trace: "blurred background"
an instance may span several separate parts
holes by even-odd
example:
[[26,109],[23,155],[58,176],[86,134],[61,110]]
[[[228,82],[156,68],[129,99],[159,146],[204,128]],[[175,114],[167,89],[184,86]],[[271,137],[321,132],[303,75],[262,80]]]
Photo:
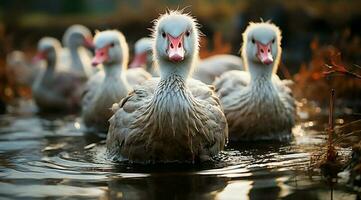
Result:
[[350,78],[334,78],[330,80],[326,80],[321,76],[327,62],[333,64],[338,63],[348,67],[352,70],[357,70],[361,60],[361,43],[360,39],[361,27],[361,0],[320,0],[286,1],[276,0],[272,1],[254,0],[202,0],[192,1],[162,0],[158,1],[136,0],[51,0],[31,0],[27,1],[13,0],[10,1],[0,1],[0,75],[1,79],[0,90],[0,96],[3,101],[9,102],[18,96],[27,96],[26,92],[19,92],[6,73],[6,55],[13,50],[22,50],[31,58],[35,53],[37,41],[44,36],[51,36],[61,39],[66,28],[73,24],[83,24],[92,30],[119,29],[124,33],[130,46],[131,53],[135,40],[145,36],[149,36],[152,25],[152,21],[168,9],[185,8],[185,12],[191,12],[198,20],[201,25],[201,30],[205,35],[202,40],[200,57],[204,58],[214,54],[227,53],[237,55],[242,42],[241,34],[250,21],[270,20],[281,28],[283,37],[282,44],[283,48],[282,63],[278,73],[281,77],[293,79],[296,83],[294,89],[295,95],[299,98],[315,99],[321,103],[327,102],[329,87],[335,87],[339,95],[348,99],[360,98],[361,81]]

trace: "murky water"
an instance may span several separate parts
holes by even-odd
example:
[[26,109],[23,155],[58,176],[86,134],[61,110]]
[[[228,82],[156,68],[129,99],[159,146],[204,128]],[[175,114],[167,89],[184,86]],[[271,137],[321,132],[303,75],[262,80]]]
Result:
[[[0,117],[0,199],[27,199],[32,198],[47,199],[52,198],[69,199],[303,199],[331,199],[330,187],[318,176],[309,177],[307,171],[311,153],[326,140],[326,136],[320,131],[324,129],[324,122],[306,121],[297,125],[294,130],[294,139],[289,144],[260,143],[254,144],[235,144],[229,147],[216,158],[214,163],[207,163],[195,166],[185,165],[153,165],[149,166],[133,165],[126,163],[113,163],[107,160],[104,155],[105,150],[104,137],[100,135],[85,134],[80,119],[74,116],[52,117],[4,115]],[[341,176],[333,192],[333,199],[357,199],[356,195],[346,186],[346,176]],[[351,149],[342,149],[343,153],[348,154]]]

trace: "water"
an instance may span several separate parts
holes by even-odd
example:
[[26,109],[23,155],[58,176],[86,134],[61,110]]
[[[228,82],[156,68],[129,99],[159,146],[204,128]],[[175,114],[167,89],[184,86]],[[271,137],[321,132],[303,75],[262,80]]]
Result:
[[[235,144],[230,146],[216,158],[214,162],[194,166],[188,165],[132,165],[128,163],[112,163],[104,157],[105,148],[103,135],[84,134],[84,128],[77,116],[55,117],[41,117],[33,115],[12,115],[8,114],[0,116],[0,199],[47,199],[51,198],[68,199],[215,199],[321,199],[331,199],[331,189],[318,174],[310,177],[307,171],[311,153],[324,143],[326,137],[323,132],[326,121],[312,121],[308,120],[300,123],[294,128],[294,139],[288,144],[265,143],[247,144]],[[347,174],[340,177],[332,195],[334,199],[357,199],[356,195],[346,184]],[[348,154],[351,149],[341,149],[341,153]]]

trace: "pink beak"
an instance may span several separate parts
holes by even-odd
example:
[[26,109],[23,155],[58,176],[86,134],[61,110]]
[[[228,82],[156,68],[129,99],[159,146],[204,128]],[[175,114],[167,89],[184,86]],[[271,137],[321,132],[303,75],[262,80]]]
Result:
[[273,58],[271,52],[271,44],[273,43],[269,43],[265,45],[264,45],[258,42],[257,43],[257,56],[262,63],[268,65],[273,63]]
[[136,55],[135,56],[132,62],[129,66],[129,68],[134,68],[141,67],[141,66],[146,64],[147,58],[147,52],[143,52],[145,53],[140,53]]
[[93,39],[92,37],[86,37],[84,41],[84,46],[88,48],[93,49],[94,48]]
[[184,58],[184,53],[183,40],[183,36],[184,34],[179,35],[181,36],[175,37],[175,38],[168,34],[168,38],[169,42],[167,51],[168,53],[169,60],[170,60],[173,62],[179,62],[183,60]]
[[95,55],[92,60],[92,64],[94,67],[97,66],[97,65],[102,63],[109,59],[108,52],[109,46],[105,46],[105,47],[98,49],[95,51]]
[[45,51],[41,51],[39,52],[33,57],[32,62],[38,62],[42,60],[46,59],[46,52]]

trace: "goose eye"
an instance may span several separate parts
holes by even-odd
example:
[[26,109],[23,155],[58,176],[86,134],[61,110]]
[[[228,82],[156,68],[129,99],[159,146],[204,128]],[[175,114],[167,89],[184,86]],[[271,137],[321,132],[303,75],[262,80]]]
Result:
[[165,38],[166,38],[166,33],[164,32],[162,32],[162,37]]
[[116,45],[113,43],[114,42],[110,43],[110,47],[114,47]]
[[185,34],[188,38],[190,35],[190,31],[188,29]]
[[275,43],[275,39],[273,39],[272,42],[273,45]]
[[256,39],[252,38],[252,43],[255,44],[255,40]]

